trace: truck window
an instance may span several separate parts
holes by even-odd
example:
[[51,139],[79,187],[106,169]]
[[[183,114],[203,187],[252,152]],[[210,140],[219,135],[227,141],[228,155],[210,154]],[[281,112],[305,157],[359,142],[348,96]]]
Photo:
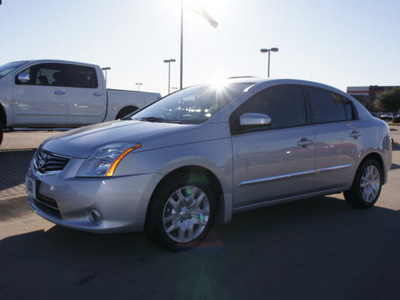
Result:
[[70,78],[71,80],[69,85],[70,87],[87,88],[97,88],[98,86],[98,82],[95,68],[91,67],[76,65],[70,65],[68,66],[70,73]]
[[28,68],[20,73],[26,73],[30,75],[30,81],[27,83],[22,83],[18,81],[17,76],[16,79],[16,84],[37,85],[42,85],[49,86],[47,85],[62,86],[67,86],[67,81],[66,83],[65,77],[66,69],[64,64],[58,64],[46,63],[44,64],[40,64],[32,66]]
[[30,81],[27,83],[23,83],[19,82],[16,75],[15,82],[17,84],[55,86],[86,88],[97,88],[98,82],[95,68],[86,66],[75,65],[54,63],[44,63],[36,65],[30,67],[21,72],[30,74]]

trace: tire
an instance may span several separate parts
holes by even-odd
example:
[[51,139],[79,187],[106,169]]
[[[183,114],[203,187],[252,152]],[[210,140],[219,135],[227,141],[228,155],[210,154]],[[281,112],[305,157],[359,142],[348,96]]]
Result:
[[350,206],[358,208],[370,208],[375,204],[379,197],[381,191],[382,183],[382,172],[380,167],[378,163],[373,159],[369,159],[362,163],[357,171],[354,181],[350,190],[344,192],[345,199]]
[[178,174],[169,178],[161,184],[160,188],[155,191],[153,198],[150,203],[149,212],[147,216],[145,232],[152,241],[168,249],[175,251],[187,250],[195,246],[205,238],[211,229],[215,215],[215,197],[210,188],[207,177],[203,175],[193,175]]
[[137,110],[139,108],[132,106],[128,106],[130,107],[125,107],[120,110],[116,117],[116,120],[121,119],[131,113]]
[[3,129],[1,119],[0,121],[0,145],[1,145],[3,138]]

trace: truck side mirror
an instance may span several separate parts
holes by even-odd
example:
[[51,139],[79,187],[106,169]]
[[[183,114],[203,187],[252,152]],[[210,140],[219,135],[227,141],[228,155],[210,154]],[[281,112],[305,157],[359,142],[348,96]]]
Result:
[[20,73],[17,78],[20,83],[29,83],[30,81],[30,74],[28,73]]
[[244,113],[244,114],[240,116],[240,124],[241,126],[246,125],[244,126],[264,125],[271,125],[271,119],[268,115],[257,113]]

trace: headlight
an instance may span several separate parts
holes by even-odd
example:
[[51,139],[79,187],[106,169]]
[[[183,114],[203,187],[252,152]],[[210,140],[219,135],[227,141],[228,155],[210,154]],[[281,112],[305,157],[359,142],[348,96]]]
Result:
[[129,153],[135,149],[140,147],[140,144],[133,145],[131,144],[120,143],[116,144],[111,144],[98,149],[89,157],[85,161],[80,168],[77,174],[77,177],[108,177],[112,176],[116,168],[121,160]]

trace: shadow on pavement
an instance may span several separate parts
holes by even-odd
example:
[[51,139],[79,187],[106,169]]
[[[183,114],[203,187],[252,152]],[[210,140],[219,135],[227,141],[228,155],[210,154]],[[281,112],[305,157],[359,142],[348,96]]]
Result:
[[400,212],[376,206],[367,210],[349,208],[344,201],[333,197],[317,197],[289,204],[246,212],[234,215],[232,223],[222,225],[216,225],[209,238],[198,247],[187,252],[173,253],[157,247],[150,242],[143,233],[102,235],[74,231],[55,226],[46,232],[38,231],[7,238],[0,242],[0,295],[6,299],[22,299],[35,295],[36,299],[55,297],[62,299],[90,297],[125,299],[376,299],[400,299],[400,261],[397,256],[400,251]]

